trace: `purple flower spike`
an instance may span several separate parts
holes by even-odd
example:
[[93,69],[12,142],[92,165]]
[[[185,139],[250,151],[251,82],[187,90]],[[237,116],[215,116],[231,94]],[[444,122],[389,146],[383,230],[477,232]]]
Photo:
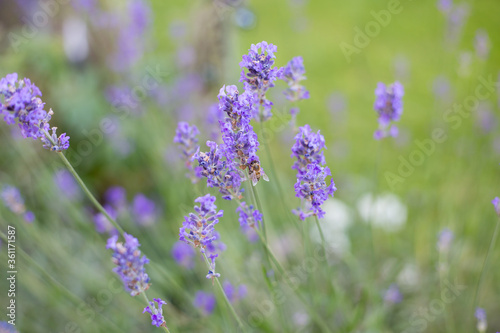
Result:
[[[144,308],[143,313],[148,312],[151,316],[152,325],[158,327],[167,327],[166,324],[163,314],[162,306],[166,304],[168,304],[162,300],[158,298],[155,298],[154,301],[149,303],[151,304]],[[154,302],[158,303],[157,308],[154,303]]]
[[219,218],[223,216],[223,211],[217,212],[217,208],[215,204],[215,197],[209,194],[198,198],[194,201],[201,204],[194,207],[195,213],[191,213],[186,217],[182,227],[180,229],[180,240],[185,242],[188,244],[200,249],[201,253],[205,253],[206,248],[214,239],[214,226],[219,222]]
[[139,225],[146,226],[154,224],[157,217],[157,212],[155,202],[149,199],[141,193],[139,193],[134,197],[132,205],[132,215],[134,216],[135,220]]
[[284,68],[282,75],[282,79],[288,84],[289,88],[284,92],[287,99],[293,102],[296,102],[302,99],[307,99],[310,97],[309,93],[304,86],[300,85],[300,81],[305,80],[305,70],[302,57],[299,56],[292,59]]
[[179,122],[176,130],[176,134],[174,138],[174,142],[178,144],[179,148],[182,150],[183,158],[186,168],[191,171],[187,175],[194,184],[199,180],[198,174],[199,175],[201,171],[201,167],[193,167],[192,163],[194,154],[196,153],[199,148],[198,141],[197,137],[200,133],[198,129],[195,125],[190,126],[187,122]]
[[326,163],[323,152],[325,145],[325,140],[318,130],[317,134],[313,132],[308,124],[299,128],[299,132],[295,138],[296,142],[292,148],[292,153],[291,157],[295,157],[296,160],[292,168],[297,170],[297,181],[294,187],[295,188],[296,196],[302,199],[303,207],[292,211],[295,214],[302,220],[310,216],[324,217],[324,211],[320,208],[329,196],[333,196],[336,189],[335,184],[331,178],[329,186],[326,181],[326,177],[331,176],[330,168],[322,166]]
[[292,153],[291,157],[297,158],[297,160],[291,168],[294,169],[300,174],[305,174],[307,171],[307,166],[310,164],[324,165],[325,161],[322,149],[326,148],[324,138],[319,131],[316,133],[312,132],[310,126],[306,124],[305,126],[299,128],[299,133],[295,137],[296,142],[292,148]]
[[117,242],[118,238],[118,234],[109,238],[105,249],[110,249],[114,251],[112,256],[113,258],[113,263],[117,266],[112,270],[119,275],[124,285],[124,289],[129,292],[131,296],[135,296],[148,289],[150,285],[149,282],[149,277],[145,271],[144,265],[150,262],[145,255],[141,257],[140,245],[137,239],[126,233],[124,233],[125,243]]
[[223,151],[215,142],[207,141],[207,145],[210,149],[210,152],[203,152],[197,151],[194,157],[198,162],[200,167],[202,168],[201,175],[207,178],[207,186],[212,187],[216,187],[223,196],[223,199],[227,200],[231,200],[234,198],[241,198],[242,189],[240,189],[242,180],[242,178],[238,170],[234,168],[233,164],[227,163],[222,159],[224,158]]
[[[99,212],[100,213],[95,214],[93,218],[95,226],[97,232],[102,233],[108,232],[111,235],[116,235],[119,233],[118,232],[112,224],[107,218],[105,215]],[[114,219],[116,219],[117,215],[116,211],[109,205],[104,205],[104,207],[103,207],[110,216]]]
[[[246,90],[253,93],[257,98],[258,104],[263,106],[262,112],[255,119],[259,121],[266,121],[272,116],[271,109],[273,103],[268,100],[265,95],[268,89],[274,87],[274,83],[282,74],[283,69],[279,68],[273,67],[275,57],[274,53],[278,50],[276,46],[264,41],[256,45],[252,44],[247,55],[243,55],[240,65],[242,69],[240,82],[244,82],[245,91]],[[245,74],[245,67],[249,71]]]
[[394,121],[399,121],[403,111],[403,103],[402,98],[404,94],[403,86],[398,81],[388,87],[383,83],[379,82],[375,91],[376,99],[374,106],[375,111],[379,114],[379,130],[374,133],[375,139],[380,139],[384,137],[397,135],[397,130],[389,127],[390,123]]
[[35,217],[34,213],[30,211],[27,211],[24,201],[24,199],[21,194],[19,190],[14,186],[6,185],[0,191],[0,197],[7,208],[13,213],[24,218],[26,222],[30,223],[34,221]]
[[198,198],[194,201],[200,203],[200,205],[194,207],[195,213],[190,213],[185,219],[179,233],[179,240],[191,245],[195,248],[199,248],[201,253],[211,252],[208,257],[211,259],[209,274],[208,272],[207,278],[215,278],[221,275],[215,272],[215,259],[218,255],[209,250],[215,245],[212,243],[218,239],[215,233],[214,226],[219,222],[219,218],[223,216],[223,210],[217,212],[217,208],[215,204],[215,197],[209,194]]
[[[49,121],[54,111],[45,112],[44,108],[44,104],[40,98],[42,94],[36,85],[32,84],[29,79],[19,80],[16,72],[8,75],[4,78],[0,79],[0,114],[6,123],[11,125],[17,122],[24,138],[30,137],[36,140],[39,139],[44,143],[44,148],[59,152],[68,149],[69,145],[69,137],[64,133],[57,137],[55,132],[56,128],[52,127],[52,134],[47,133],[50,128]],[[45,136],[49,134],[52,141]]]
[[108,188],[104,194],[104,197],[107,203],[111,206],[118,211],[121,211],[125,209],[127,205],[126,191],[123,187],[119,186],[113,186],[109,188]]
[[221,88],[219,95],[219,109],[228,116],[220,123],[223,143],[223,153],[227,160],[234,164],[231,168],[248,171],[254,185],[262,178],[267,181],[268,179],[260,165],[260,160],[256,154],[259,144],[257,136],[250,124],[252,114],[256,109],[254,96],[246,91],[240,95],[236,86],[225,86]]
[[243,227],[247,227],[256,228],[259,226],[259,222],[262,221],[262,214],[258,211],[260,210],[255,209],[253,205],[247,205],[246,202],[242,202],[238,208],[236,210],[239,214],[239,218],[240,226]]
[[207,293],[202,291],[198,291],[197,293],[196,291],[194,302],[193,300],[193,305],[198,308],[202,311],[203,315],[207,316],[211,314],[213,311],[215,307],[216,300],[215,296],[211,293]]

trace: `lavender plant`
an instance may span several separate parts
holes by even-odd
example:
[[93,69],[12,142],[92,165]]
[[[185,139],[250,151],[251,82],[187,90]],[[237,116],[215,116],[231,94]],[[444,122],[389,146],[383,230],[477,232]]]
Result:
[[374,138],[378,140],[388,136],[396,137],[398,134],[398,129],[395,125],[391,125],[391,122],[399,121],[403,111],[403,105],[402,98],[404,94],[404,90],[402,84],[398,82],[396,82],[388,86],[381,82],[379,82],[375,91],[376,99],[373,107],[378,114],[379,129],[375,131]]

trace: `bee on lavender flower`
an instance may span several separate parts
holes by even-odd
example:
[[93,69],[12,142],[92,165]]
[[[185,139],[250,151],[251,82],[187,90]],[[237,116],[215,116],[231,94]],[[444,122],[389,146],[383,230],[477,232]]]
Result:
[[262,168],[261,169],[260,163],[258,160],[254,160],[248,165],[249,170],[249,174],[250,178],[252,181],[253,186],[255,186],[261,178],[265,180],[265,181],[269,181],[269,179]]

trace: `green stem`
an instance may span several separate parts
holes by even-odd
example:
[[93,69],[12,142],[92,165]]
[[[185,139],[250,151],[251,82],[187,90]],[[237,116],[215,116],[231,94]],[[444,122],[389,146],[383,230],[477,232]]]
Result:
[[[328,326],[324,321],[318,314],[316,309],[311,308],[304,296],[302,295],[296,287],[294,287],[287,277],[284,269],[279,262],[271,249],[267,243],[263,242],[264,245],[276,267],[279,273],[282,277],[285,282],[301,301],[306,308],[309,312],[311,316],[322,329],[325,332],[332,332]],[[262,233],[257,228],[256,227],[255,230],[259,236],[262,241],[263,237]]]
[[[85,184],[71,164],[62,152],[58,152],[58,154],[79,185],[90,200],[94,205],[122,235],[124,231],[121,227],[107,212],[97,200],[90,191]],[[50,135],[44,130],[45,135],[54,145],[56,144]]]
[[68,169],[74,177],[77,182],[87,196],[93,204],[108,220],[122,235],[125,232],[122,228],[107,212],[97,200],[89,190],[76,171],[70,163],[62,152],[57,153],[61,158]]
[[473,311],[477,307],[477,303],[478,295],[481,289],[484,277],[485,274],[489,265],[489,258],[494,249],[499,230],[500,224],[500,218],[498,218],[497,221],[492,238],[491,239],[488,251],[484,261],[483,260],[483,264],[479,279],[474,298],[473,307]]
[[[245,328],[242,322],[231,303],[228,298],[218,278],[214,277],[215,280],[218,287],[219,287],[220,291],[222,294],[228,307],[229,307],[230,311],[237,322],[239,327],[242,331],[245,331]],[[203,253],[203,256],[207,265],[210,271],[211,268],[210,263],[205,253]]]
[[323,249],[326,255],[326,242],[324,236],[324,234],[321,227],[318,216],[316,215],[313,216],[315,217],[314,219],[319,232],[323,248]]
[[264,214],[260,200],[259,196],[258,195],[257,190],[254,189],[254,187],[251,182],[249,178],[248,180],[249,186],[252,197],[257,209],[261,212],[262,216],[262,223],[261,223],[264,236],[266,243],[267,241],[267,234],[265,225],[266,225],[265,221]]

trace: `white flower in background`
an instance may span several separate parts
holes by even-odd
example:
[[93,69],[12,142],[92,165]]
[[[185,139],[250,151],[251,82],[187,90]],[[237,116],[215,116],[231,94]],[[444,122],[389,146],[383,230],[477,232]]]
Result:
[[78,63],[83,61],[87,58],[89,51],[88,39],[87,34],[87,27],[85,21],[79,18],[75,17],[72,17],[64,19],[62,30],[63,40],[63,47],[66,55],[69,61],[73,63]]
[[[334,253],[340,255],[350,250],[350,241],[347,234],[347,230],[352,223],[353,219],[351,209],[343,202],[337,199],[329,199],[324,203],[323,208],[325,214],[324,218],[319,221],[325,238],[326,245],[330,247]],[[312,240],[321,245],[321,237],[315,223],[311,223],[310,230]]]
[[415,263],[407,263],[400,272],[397,277],[397,282],[400,286],[405,288],[406,289],[413,289],[417,287],[420,279],[418,269]]
[[391,193],[386,193],[375,197],[369,193],[361,197],[361,198],[358,202],[357,206],[359,213],[364,221],[371,224],[375,227],[377,227],[389,232],[393,232],[397,231],[403,227],[407,219],[407,209],[406,207],[397,196]]

